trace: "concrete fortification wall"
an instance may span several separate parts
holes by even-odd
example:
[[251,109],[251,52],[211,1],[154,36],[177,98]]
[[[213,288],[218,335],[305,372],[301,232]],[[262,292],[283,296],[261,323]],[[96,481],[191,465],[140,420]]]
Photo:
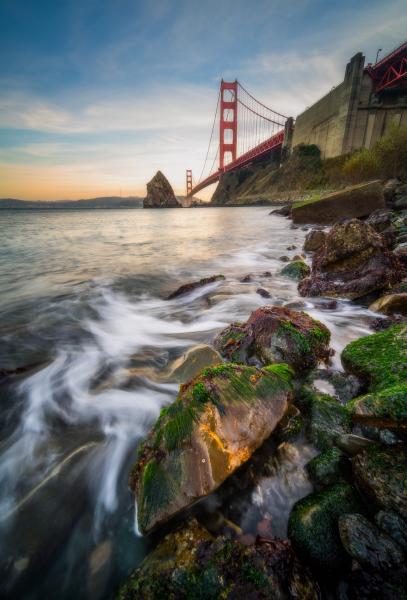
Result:
[[397,93],[376,95],[373,91],[373,83],[371,78],[364,68],[365,59],[362,53],[358,53],[351,59],[346,68],[344,80],[326,95],[298,116],[295,125],[292,147],[302,144],[315,144],[320,148],[322,157],[327,158],[344,154],[364,147],[369,148],[382,136],[386,133],[392,124],[399,126],[407,123],[407,94],[405,89]]

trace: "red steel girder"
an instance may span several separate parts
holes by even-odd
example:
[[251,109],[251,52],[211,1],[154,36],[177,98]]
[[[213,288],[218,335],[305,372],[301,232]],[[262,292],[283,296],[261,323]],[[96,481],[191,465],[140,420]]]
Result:
[[386,89],[394,88],[407,82],[407,41],[374,65],[367,65],[366,70],[373,79],[373,88],[376,93]]

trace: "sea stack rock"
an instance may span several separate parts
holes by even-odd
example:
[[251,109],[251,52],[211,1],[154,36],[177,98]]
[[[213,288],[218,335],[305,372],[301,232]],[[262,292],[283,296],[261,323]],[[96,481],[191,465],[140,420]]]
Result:
[[181,207],[176,198],[173,190],[167,179],[160,170],[158,171],[154,177],[147,183],[147,195],[143,202],[143,208],[176,208]]

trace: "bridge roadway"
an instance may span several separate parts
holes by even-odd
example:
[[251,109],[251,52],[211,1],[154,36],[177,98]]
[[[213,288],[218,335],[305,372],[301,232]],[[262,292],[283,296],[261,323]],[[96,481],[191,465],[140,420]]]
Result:
[[256,160],[265,156],[270,152],[274,150],[281,149],[284,141],[284,129],[240,156],[233,161],[227,164],[223,169],[219,169],[215,172],[192,188],[189,196],[193,196],[206,187],[218,181],[223,174],[245,166]]

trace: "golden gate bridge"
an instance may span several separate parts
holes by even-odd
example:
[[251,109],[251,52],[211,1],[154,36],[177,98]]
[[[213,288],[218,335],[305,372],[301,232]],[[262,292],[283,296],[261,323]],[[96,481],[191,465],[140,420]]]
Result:
[[[189,197],[219,180],[222,174],[242,167],[271,153],[280,151],[293,126],[293,120],[270,108],[258,100],[243,87],[239,81],[227,82],[222,79],[221,84],[207,152],[202,170],[199,179],[194,186],[191,168],[186,170],[186,190]],[[210,165],[211,148],[217,149]],[[215,127],[218,119],[218,128]]]
[[[279,154],[285,146],[290,147],[294,126],[294,120],[268,107],[257,99],[237,80],[229,83],[222,79],[207,152],[202,170],[198,180],[194,185],[191,168],[186,171],[186,195],[190,197],[220,179],[223,174],[248,165],[272,153]],[[374,64],[369,63],[364,70],[372,78],[372,92],[379,96],[396,89],[407,87],[407,41]],[[213,160],[209,157],[214,153]]]

